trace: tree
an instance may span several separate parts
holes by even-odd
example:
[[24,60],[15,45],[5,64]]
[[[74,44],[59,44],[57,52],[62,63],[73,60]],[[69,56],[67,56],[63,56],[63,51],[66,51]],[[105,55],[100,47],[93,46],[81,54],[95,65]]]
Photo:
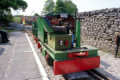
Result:
[[39,14],[37,13],[35,13],[34,16],[39,16]]
[[64,3],[68,13],[73,14],[78,11],[77,6],[70,0],[64,0]]
[[10,11],[6,11],[3,15],[2,13],[2,17],[0,14],[0,23],[6,26],[10,21],[12,21],[13,16],[12,15]]
[[45,3],[42,13],[43,14],[47,14],[54,11],[54,5],[55,5],[53,1],[54,0],[47,0]]
[[55,11],[58,12],[67,12],[67,10],[63,1],[61,0],[57,0],[56,2]]
[[78,11],[77,6],[70,0],[58,0],[56,1],[56,5],[54,6],[53,7],[54,3],[52,0],[47,0],[45,3],[44,8],[42,12],[44,14],[46,14],[54,11],[59,12],[67,12],[71,14],[73,14]]
[[0,23],[3,22],[1,23],[8,22],[11,20],[12,20],[11,8],[15,10],[20,9],[22,9],[24,11],[27,7],[27,3],[25,1],[21,0],[1,0],[0,3]]
[[13,10],[22,9],[24,11],[27,7],[27,3],[25,1],[21,0],[1,0],[0,3],[0,9],[10,11],[10,8],[15,9]]

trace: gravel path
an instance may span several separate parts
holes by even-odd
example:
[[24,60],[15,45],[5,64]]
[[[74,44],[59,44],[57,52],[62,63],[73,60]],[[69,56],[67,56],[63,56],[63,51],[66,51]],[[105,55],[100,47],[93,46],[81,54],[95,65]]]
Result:
[[96,69],[105,75],[109,77],[113,80],[120,80],[120,58],[115,58],[114,55],[104,52],[100,50],[98,52],[101,58],[100,64],[100,68]]

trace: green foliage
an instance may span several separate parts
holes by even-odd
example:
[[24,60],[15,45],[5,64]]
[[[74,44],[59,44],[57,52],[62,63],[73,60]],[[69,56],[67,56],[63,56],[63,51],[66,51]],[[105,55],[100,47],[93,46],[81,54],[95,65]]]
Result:
[[27,7],[27,3],[25,1],[21,0],[1,0],[0,3],[0,9],[7,10],[8,11],[9,10],[10,12],[10,8],[15,9],[13,10],[22,9],[24,11]]
[[12,21],[13,16],[12,16],[11,12],[11,8],[15,10],[20,9],[22,9],[24,11],[27,7],[27,3],[25,1],[21,0],[0,0],[0,23],[5,23],[6,24],[11,21]]
[[37,13],[35,13],[34,16],[39,16],[39,14]]
[[57,0],[56,2],[55,11],[58,12],[67,12],[67,8],[65,6],[64,2],[61,0]]
[[67,12],[71,14],[73,14],[78,11],[77,6],[70,0],[58,0],[56,1],[56,5],[54,7],[54,3],[53,0],[47,0],[45,3],[44,8],[42,12],[43,14],[47,14],[54,11],[57,12]]
[[78,11],[77,6],[70,0],[65,0],[64,3],[68,13],[73,14]]
[[54,0],[47,0],[45,3],[42,13],[43,14],[47,14],[54,11],[54,5],[55,5],[53,1]]
[[2,13],[0,16],[0,23],[4,24],[4,26],[7,26],[9,22],[11,22],[13,17],[10,11],[5,11],[3,15]]

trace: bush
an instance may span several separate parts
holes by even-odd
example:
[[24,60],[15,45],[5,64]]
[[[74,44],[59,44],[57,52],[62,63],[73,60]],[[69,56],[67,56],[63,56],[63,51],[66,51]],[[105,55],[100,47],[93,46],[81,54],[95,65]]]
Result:
[[1,14],[0,17],[0,23],[5,26],[2,27],[7,26],[8,26],[8,23],[12,21],[13,17],[11,13],[9,12],[4,12],[4,14]]

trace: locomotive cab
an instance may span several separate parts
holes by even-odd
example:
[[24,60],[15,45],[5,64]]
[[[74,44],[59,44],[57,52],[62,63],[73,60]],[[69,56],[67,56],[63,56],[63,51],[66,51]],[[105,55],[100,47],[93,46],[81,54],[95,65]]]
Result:
[[72,30],[73,32],[74,28],[74,20],[73,16],[66,13],[58,13],[54,14],[56,13],[50,13],[52,14],[47,14],[46,16],[53,27],[54,30],[58,32],[60,32],[58,31],[64,32],[68,34],[69,34],[69,30]]

